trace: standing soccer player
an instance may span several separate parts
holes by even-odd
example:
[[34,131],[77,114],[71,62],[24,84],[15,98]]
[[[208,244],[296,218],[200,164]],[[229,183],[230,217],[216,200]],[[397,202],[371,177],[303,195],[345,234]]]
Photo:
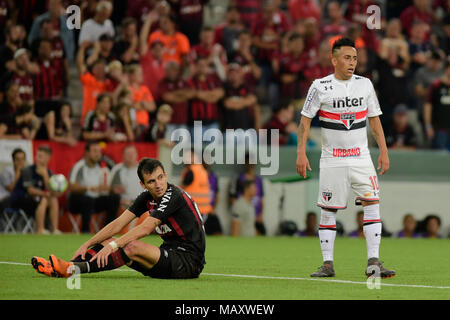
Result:
[[371,159],[368,147],[366,125],[367,119],[380,150],[377,169],[382,176],[389,168],[389,159],[384,134],[379,117],[382,113],[371,80],[354,74],[357,63],[357,52],[353,41],[347,38],[342,38],[333,43],[331,60],[335,70],[334,74],[315,80],[310,87],[302,112],[302,118],[298,129],[297,172],[305,178],[307,170],[311,171],[305,148],[312,118],[318,115],[322,126],[322,151],[320,163],[320,175],[318,205],[321,209],[319,232],[320,243],[324,262],[317,272],[311,274],[312,277],[333,277],[335,273],[333,263],[334,242],[336,235],[336,214],[338,209],[346,209],[350,188],[357,194],[355,204],[362,204],[364,212],[364,233],[366,240],[368,260],[368,266],[365,272],[368,277],[378,266],[382,278],[394,276],[396,272],[383,267],[379,259],[379,249],[382,229],[379,208],[379,189],[376,172]]
[[[76,251],[71,262],[63,260],[51,255],[48,261],[39,257],[32,257],[32,265],[38,272],[53,277],[61,277],[66,278],[72,275],[77,268],[82,273],[90,273],[115,269],[125,265],[153,278],[197,278],[201,272],[205,263],[205,235],[202,219],[196,204],[187,193],[178,187],[167,182],[167,175],[161,163],[154,159],[145,158],[140,161],[137,171],[141,184],[146,190],[141,193],[124,213],[107,225]],[[140,216],[149,211],[149,216],[139,225],[133,228],[117,240],[111,237],[118,233],[135,218]],[[155,230],[165,242],[159,247],[137,240],[148,235]]]

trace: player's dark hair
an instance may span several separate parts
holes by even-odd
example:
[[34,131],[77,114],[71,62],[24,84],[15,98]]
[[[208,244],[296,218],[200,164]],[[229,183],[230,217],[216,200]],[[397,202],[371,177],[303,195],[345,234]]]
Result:
[[164,173],[165,172],[164,168],[162,164],[159,160],[150,158],[143,158],[139,163],[137,170],[137,173],[139,178],[142,183],[145,183],[143,175],[144,173],[149,174],[153,173],[160,166]]
[[341,47],[345,46],[349,46],[355,48],[355,43],[352,39],[343,37],[337,40],[333,43],[332,50],[332,54],[334,54],[337,50],[341,49]]
[[53,154],[52,153],[52,150],[50,146],[48,145],[42,145],[38,147],[37,151],[41,151],[47,153],[49,155]]
[[99,143],[95,141],[90,141],[86,143],[85,148],[85,152],[89,152],[91,148],[91,146],[96,145],[100,144]]
[[16,155],[20,153],[24,153],[22,154],[26,155],[24,150],[23,150],[20,148],[15,148],[12,153],[12,159],[14,160]]

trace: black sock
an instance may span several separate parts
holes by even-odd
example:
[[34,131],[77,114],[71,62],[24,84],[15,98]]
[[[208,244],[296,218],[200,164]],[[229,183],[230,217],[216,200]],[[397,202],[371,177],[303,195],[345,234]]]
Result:
[[88,261],[105,246],[99,243],[97,244],[96,244],[86,252],[84,261],[81,256],[81,255],[78,256],[74,259],[70,261],[72,262],[83,262]]
[[109,255],[107,264],[102,267],[98,267],[97,260],[89,262],[89,260],[81,262],[74,262],[74,265],[80,269],[80,273],[88,273],[97,272],[116,269],[126,264],[132,260],[127,256],[122,248],[118,248],[118,250],[116,250]]

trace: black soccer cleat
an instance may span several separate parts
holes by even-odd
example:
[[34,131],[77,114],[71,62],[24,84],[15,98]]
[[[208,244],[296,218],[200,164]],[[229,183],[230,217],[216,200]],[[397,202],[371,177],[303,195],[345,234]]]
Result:
[[[370,258],[368,261],[368,265],[365,272],[366,277],[369,277],[373,275],[378,276],[384,279],[394,277],[397,273],[393,270],[388,269],[383,266],[382,262],[377,259],[379,258]],[[378,268],[379,270],[376,269]]]

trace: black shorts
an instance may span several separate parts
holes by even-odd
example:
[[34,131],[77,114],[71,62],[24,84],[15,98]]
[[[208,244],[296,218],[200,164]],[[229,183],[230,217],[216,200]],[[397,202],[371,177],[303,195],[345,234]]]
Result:
[[173,248],[167,247],[160,247],[160,258],[156,265],[154,265],[151,269],[147,269],[138,263],[134,262],[129,266],[145,275],[153,278],[170,279],[177,279],[198,278],[205,264],[195,255],[180,247]]
[[28,195],[25,195],[25,196],[11,201],[11,207],[15,208],[19,208],[23,210],[28,216],[33,217],[35,216],[35,212],[37,208],[39,205],[40,201],[38,201],[34,198]]

